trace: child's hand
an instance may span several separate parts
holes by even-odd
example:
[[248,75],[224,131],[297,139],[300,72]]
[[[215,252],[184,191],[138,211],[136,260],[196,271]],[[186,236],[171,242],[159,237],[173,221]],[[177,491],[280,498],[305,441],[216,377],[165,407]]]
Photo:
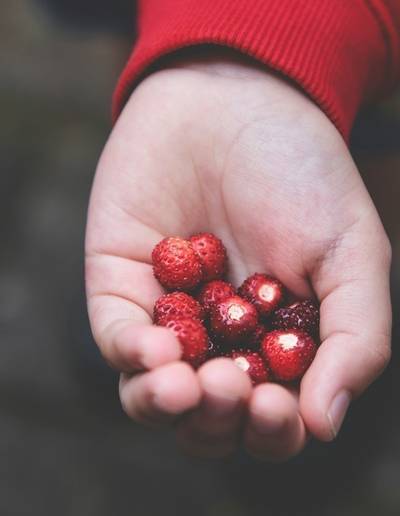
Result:
[[[390,247],[379,218],[342,138],[324,114],[307,97],[283,80],[253,66],[229,59],[222,61],[200,62],[158,72],[143,81],[133,94],[115,128],[98,167],[90,205],[86,247],[87,288],[90,319],[94,335],[106,360],[121,372],[120,397],[127,415],[143,423],[176,422],[178,437],[187,450],[206,456],[221,456],[230,453],[242,439],[250,452],[261,458],[284,459],[302,450],[309,432],[321,440],[331,440],[340,427],[348,402],[359,395],[382,371],[390,358],[391,314],[389,288]],[[180,345],[167,329],[150,326],[153,303],[163,292],[153,276],[150,256],[154,245],[167,235],[187,236],[199,231],[210,231],[222,239],[229,250],[231,279],[237,285],[253,272],[267,272],[279,278],[298,296],[311,297],[313,290],[321,302],[321,345],[316,358],[301,383],[300,392],[271,383],[252,389],[247,376],[228,359],[210,360],[197,373],[180,360]]]

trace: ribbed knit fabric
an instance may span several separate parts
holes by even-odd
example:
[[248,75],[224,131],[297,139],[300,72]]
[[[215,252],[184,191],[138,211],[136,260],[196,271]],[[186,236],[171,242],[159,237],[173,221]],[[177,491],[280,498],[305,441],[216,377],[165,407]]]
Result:
[[139,0],[138,23],[138,37],[131,56],[121,77],[114,96],[113,115],[116,119],[137,82],[159,58],[182,48],[209,43],[230,47],[259,60],[267,66],[283,73],[302,87],[330,118],[347,141],[356,112],[362,104],[391,87],[399,76],[400,62],[400,0],[292,0]]

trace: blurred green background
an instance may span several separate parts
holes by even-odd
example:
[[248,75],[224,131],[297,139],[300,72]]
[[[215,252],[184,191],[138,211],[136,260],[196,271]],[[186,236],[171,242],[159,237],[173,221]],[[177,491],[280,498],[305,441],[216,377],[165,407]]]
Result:
[[[0,0],[0,229],[3,236],[0,254],[0,322],[2,346],[0,365],[0,516],[110,516],[129,514],[140,516],[254,516],[267,514],[273,516],[398,516],[400,512],[400,419],[398,357],[400,282],[400,95],[362,114],[353,136],[353,153],[382,217],[394,247],[393,290],[395,319],[394,358],[387,372],[352,409],[337,442],[329,445],[311,443],[304,454],[287,464],[274,466],[257,463],[241,453],[224,462],[195,461],[179,455],[172,435],[144,430],[126,419],[118,405],[116,376],[104,366],[91,339],[85,311],[82,256],[86,208],[95,165],[110,129],[110,96],[132,39],[115,30],[117,23],[112,17],[95,30],[95,11],[89,11],[87,28],[73,17],[65,24],[34,0]],[[98,11],[106,21],[108,10]]]

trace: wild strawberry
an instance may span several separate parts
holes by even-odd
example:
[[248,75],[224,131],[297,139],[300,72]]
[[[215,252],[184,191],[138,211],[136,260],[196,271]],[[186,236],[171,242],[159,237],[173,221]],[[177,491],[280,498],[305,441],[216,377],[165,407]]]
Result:
[[246,343],[248,348],[255,351],[259,351],[261,346],[261,343],[268,330],[265,325],[259,324],[258,324],[256,328],[252,334],[246,339]]
[[212,333],[225,342],[233,344],[238,343],[253,333],[258,323],[258,318],[256,309],[247,301],[237,296],[232,296],[215,305],[210,314],[210,325]]
[[209,339],[205,328],[200,321],[193,319],[170,319],[166,322],[165,327],[173,331],[175,335],[178,339],[182,347],[183,354],[182,359],[195,367],[199,366],[206,360],[209,348]]
[[317,350],[317,347],[312,337],[306,333],[299,330],[288,330],[284,331],[278,330],[269,333],[265,336],[261,345],[261,354],[267,362],[276,379],[284,381],[292,381],[301,378],[310,365],[314,358]]
[[203,268],[203,281],[210,281],[221,278],[225,274],[227,267],[227,257],[226,250],[221,240],[209,233],[200,233],[191,237],[190,241],[202,264]]
[[254,305],[261,316],[267,316],[277,308],[283,302],[285,294],[285,289],[282,283],[273,277],[262,274],[256,273],[245,280],[238,291],[239,295],[251,302]]
[[177,291],[162,296],[155,302],[153,314],[154,323],[161,325],[169,319],[176,319],[183,318],[203,320],[204,316],[204,312],[202,307],[198,301],[186,293]]
[[266,365],[263,359],[259,353],[249,350],[242,351],[236,351],[232,352],[230,356],[234,361],[238,367],[248,374],[254,386],[255,385],[266,382],[270,380],[270,374]]
[[153,250],[152,256],[154,275],[163,286],[169,290],[190,290],[198,285],[202,278],[202,266],[198,257],[190,242],[178,237],[170,237],[162,240]]
[[278,309],[273,315],[272,324],[274,328],[283,330],[294,329],[302,330],[313,335],[317,335],[319,328],[319,306],[312,300],[308,300],[304,301],[301,301],[294,303],[290,306]]
[[202,286],[197,296],[197,298],[200,303],[204,308],[206,312],[210,312],[213,307],[225,299],[234,295],[235,295],[235,290],[233,286],[229,283],[225,282],[221,280],[214,280]]

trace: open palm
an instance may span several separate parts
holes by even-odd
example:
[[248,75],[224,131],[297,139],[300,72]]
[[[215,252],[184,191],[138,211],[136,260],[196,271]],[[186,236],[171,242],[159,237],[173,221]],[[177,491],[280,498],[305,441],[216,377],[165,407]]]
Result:
[[[286,82],[251,65],[229,59],[222,62],[185,64],[159,72],[144,80],[131,97],[108,142],[97,171],[90,205],[86,247],[88,307],[93,333],[106,360],[121,373],[120,394],[124,409],[133,419],[150,424],[175,423],[179,439],[186,450],[210,457],[229,454],[241,440],[252,454],[271,459],[285,459],[301,450],[309,433],[324,441],[336,437],[349,402],[360,394],[383,370],[390,356],[391,317],[388,278],[390,263],[390,246],[372,202],[338,132],[320,110],[300,92]],[[313,363],[302,381],[299,392],[271,383],[252,388],[246,375],[227,358],[209,361],[196,372],[180,360],[180,345],[168,330],[151,326],[152,306],[163,291],[152,275],[151,250],[163,237],[173,235],[186,236],[208,230],[223,240],[230,256],[230,280],[237,286],[254,271],[274,274],[298,297],[317,296],[321,303],[321,346]]]

